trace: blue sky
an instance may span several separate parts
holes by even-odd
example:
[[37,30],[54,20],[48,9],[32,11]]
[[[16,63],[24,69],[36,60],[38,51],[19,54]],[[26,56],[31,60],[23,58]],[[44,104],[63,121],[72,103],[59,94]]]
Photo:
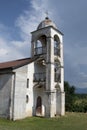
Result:
[[59,30],[61,30],[64,34],[64,62],[65,76],[65,80],[69,81],[71,85],[75,85],[77,87],[83,88],[87,88],[87,1],[85,0],[34,0],[0,0],[0,62],[22,58],[31,56],[30,55],[30,50],[31,36],[30,32],[35,30],[40,22],[45,18],[45,14],[46,10],[48,10],[50,19],[52,19],[55,23]]

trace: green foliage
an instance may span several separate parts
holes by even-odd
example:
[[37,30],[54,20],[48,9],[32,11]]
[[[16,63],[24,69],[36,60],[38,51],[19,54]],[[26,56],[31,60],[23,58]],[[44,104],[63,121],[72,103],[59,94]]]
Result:
[[74,86],[70,86],[68,82],[65,81],[64,83],[65,97],[65,107],[66,111],[79,112],[87,112],[87,95],[85,94],[75,94],[75,87]]
[[87,95],[81,94],[83,95],[79,94],[81,95],[77,94],[76,95],[75,97],[76,99],[73,105],[73,111],[78,112],[87,112]]
[[70,86],[69,83],[65,81],[64,83],[65,97],[65,107],[66,111],[72,111],[73,110],[73,106],[75,98],[74,99],[75,93],[75,87],[74,86]]

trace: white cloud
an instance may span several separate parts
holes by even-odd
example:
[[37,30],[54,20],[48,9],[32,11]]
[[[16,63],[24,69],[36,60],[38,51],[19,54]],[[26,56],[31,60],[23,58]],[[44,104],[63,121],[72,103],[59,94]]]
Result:
[[23,47],[27,45],[27,43],[26,42],[16,41],[11,41],[11,45],[12,43],[17,49],[18,47],[18,49]]
[[79,74],[82,78],[86,78],[87,81],[87,74],[84,72],[79,72]]
[[2,55],[6,55],[8,52],[6,49],[2,48],[0,50],[0,58]]
[[8,52],[8,47],[6,41],[6,40],[1,37],[0,38],[0,59],[4,56],[6,56]]
[[77,66],[81,64],[83,64],[87,65],[87,59],[86,61],[87,53],[87,46],[82,46],[80,45],[84,43],[84,41],[80,42],[82,43],[76,44],[76,43],[72,45],[72,42],[69,46],[69,44],[65,46],[64,50],[65,54],[65,56],[68,56],[69,58],[70,63],[71,62],[73,66]]
[[[13,45],[13,41],[8,41],[8,40],[4,38],[0,38],[0,62],[11,60],[17,59],[18,58],[22,58],[23,56],[21,49],[17,49],[17,47],[15,47],[16,45],[14,47],[15,42],[16,43],[18,42],[16,41],[15,40]],[[22,45],[22,42],[21,43]],[[24,46],[23,45],[23,47],[24,47]]]
[[23,33],[27,35],[28,37],[30,34],[30,32],[36,30],[37,27],[41,20],[42,21],[44,19],[46,10],[45,7],[46,9],[46,3],[45,2],[47,1],[43,0],[45,1],[41,0],[32,0],[31,2],[31,6],[32,8],[30,12],[30,10],[26,10],[25,9],[24,14],[21,14],[16,21],[16,26],[20,28],[21,30],[21,34],[23,35],[20,36],[24,35],[22,34]]
[[83,85],[80,87],[84,88],[87,88],[87,82],[82,82],[81,84]]

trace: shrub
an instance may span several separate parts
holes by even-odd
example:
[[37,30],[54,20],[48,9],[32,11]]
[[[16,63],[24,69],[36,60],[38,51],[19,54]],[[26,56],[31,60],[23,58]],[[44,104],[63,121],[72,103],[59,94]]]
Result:
[[68,82],[65,81],[64,83],[65,97],[65,109],[66,111],[75,112],[87,112],[87,94],[75,94],[75,87],[74,86],[70,86]]

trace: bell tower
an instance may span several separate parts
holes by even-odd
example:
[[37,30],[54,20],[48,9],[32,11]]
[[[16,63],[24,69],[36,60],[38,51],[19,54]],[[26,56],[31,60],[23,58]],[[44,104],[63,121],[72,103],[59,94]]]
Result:
[[[59,31],[54,23],[47,17],[38,25],[37,30],[34,31],[30,34],[32,34],[31,49],[31,57],[33,57],[37,56],[38,58],[36,62],[34,64],[34,75],[33,79],[34,85],[34,107],[33,105],[34,111],[33,115],[41,115],[47,117],[53,117],[57,115],[64,115],[65,113],[65,102],[64,83],[64,72],[63,53],[63,34]],[[39,100],[40,98],[40,104],[39,102],[38,98]]]

